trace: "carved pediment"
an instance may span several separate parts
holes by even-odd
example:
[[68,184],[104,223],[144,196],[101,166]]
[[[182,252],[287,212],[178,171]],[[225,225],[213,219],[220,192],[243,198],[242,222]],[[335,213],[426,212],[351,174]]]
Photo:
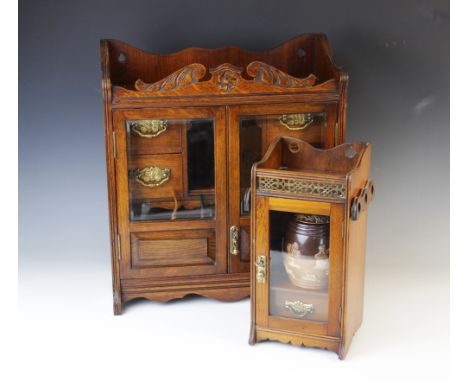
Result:
[[223,64],[209,70],[211,77],[205,81],[201,81],[207,71],[204,65],[197,63],[188,65],[171,74],[162,80],[151,84],[138,79],[135,83],[135,91],[119,87],[114,87],[114,94],[118,97],[129,96],[133,97],[166,96],[172,95],[177,96],[220,95],[248,93],[252,94],[302,92],[307,91],[332,90],[336,89],[336,81],[332,79],[316,86],[316,77],[313,73],[304,78],[296,78],[272,66],[260,61],[253,61],[246,67],[246,75],[252,79],[247,79],[242,76],[243,69],[228,63]]

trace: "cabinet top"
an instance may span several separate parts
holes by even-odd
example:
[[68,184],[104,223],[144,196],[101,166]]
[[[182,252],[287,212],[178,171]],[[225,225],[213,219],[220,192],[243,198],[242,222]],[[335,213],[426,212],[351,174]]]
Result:
[[354,142],[344,143],[329,149],[323,149],[317,148],[302,140],[292,137],[282,136],[275,139],[269,147],[262,160],[254,165],[254,172],[289,175],[289,177],[320,176],[340,179],[344,179],[358,169],[370,157],[371,145],[366,142]]
[[[367,180],[370,168],[371,144],[364,142],[355,142],[347,143],[325,150],[316,148],[304,141],[295,138],[282,136],[275,139],[271,144],[261,161],[254,164],[252,171],[255,182],[256,192],[260,195],[294,198],[317,199],[342,203],[354,197],[356,193],[362,186],[359,182],[363,179]],[[374,193],[374,187],[371,181],[369,187],[369,195],[365,197],[365,205],[372,200]]]
[[322,34],[305,34],[292,39],[273,49],[265,51],[250,51],[230,46],[218,49],[190,48],[168,54],[160,54],[148,53],[118,40],[101,40],[101,60],[104,91],[108,92],[112,99],[134,99],[178,97],[241,96],[273,94],[297,94],[327,92],[338,92],[340,83],[347,82],[347,74],[335,65],[327,37]]

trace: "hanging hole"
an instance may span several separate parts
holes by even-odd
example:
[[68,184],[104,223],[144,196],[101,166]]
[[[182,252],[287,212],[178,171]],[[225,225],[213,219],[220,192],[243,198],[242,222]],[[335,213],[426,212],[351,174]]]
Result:
[[297,55],[300,59],[301,58],[305,57],[306,53],[306,51],[304,49],[300,48],[297,51]]
[[289,144],[289,148],[290,152],[296,154],[294,153],[298,153],[300,151],[300,147],[299,146],[296,142],[293,142]]
[[120,53],[118,57],[119,64],[120,63],[122,64],[126,62],[127,58],[125,54],[124,53]]
[[371,194],[374,195],[374,186],[372,183],[371,189],[369,190],[371,190]]
[[368,195],[369,194],[365,193],[364,198],[365,203],[367,204],[368,202]]
[[356,154],[356,150],[351,146],[347,148],[345,153],[347,157],[351,159],[352,158],[354,158]]
[[361,203],[358,203],[358,207],[357,210],[358,208],[358,213],[362,212],[361,211]]

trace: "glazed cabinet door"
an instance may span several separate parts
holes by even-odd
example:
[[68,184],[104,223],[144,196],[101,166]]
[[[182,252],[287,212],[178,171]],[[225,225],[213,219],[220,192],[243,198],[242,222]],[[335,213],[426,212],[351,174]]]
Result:
[[292,103],[290,104],[255,105],[245,105],[228,107],[229,133],[229,232],[230,239],[229,252],[229,272],[248,272],[250,265],[250,232],[251,168],[253,164],[261,159],[272,141],[278,136],[292,136],[306,141],[320,148],[329,148],[337,145],[337,103]]
[[120,268],[122,278],[162,277],[222,273],[227,272],[226,253],[226,159],[225,108],[160,108],[162,109],[120,110],[113,113],[118,209],[118,228],[120,240]]
[[343,205],[330,203],[287,199],[270,197],[257,197],[255,226],[256,234],[255,248],[256,254],[255,265],[251,268],[255,270],[255,308],[256,322],[259,327],[323,336],[338,337],[340,333],[341,321],[343,258],[342,234],[343,224]]

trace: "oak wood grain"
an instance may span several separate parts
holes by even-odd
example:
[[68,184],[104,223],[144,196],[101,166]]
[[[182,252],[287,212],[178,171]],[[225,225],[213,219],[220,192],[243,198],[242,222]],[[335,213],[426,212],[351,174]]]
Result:
[[[322,113],[325,117],[321,128],[314,128],[309,132],[284,131],[278,124],[266,123],[262,133],[262,155],[278,135],[292,135],[327,149],[344,141],[346,104],[348,76],[333,60],[330,45],[325,35],[307,33],[268,51],[249,51],[234,47],[215,49],[191,48],[168,54],[149,53],[115,40],[101,40],[101,64],[104,111],[112,269],[112,282],[115,314],[121,314],[123,301],[141,297],[163,301],[194,293],[218,299],[231,300],[245,297],[249,292],[248,274],[253,257],[250,237],[256,226],[248,215],[240,215],[239,164],[239,118],[244,115],[281,115],[287,113]],[[214,122],[215,187],[209,190],[189,190],[187,178],[187,120],[206,117]],[[151,208],[169,208],[174,204],[173,195],[185,197],[178,205],[188,209],[200,208],[200,195],[204,195],[205,201],[215,205],[215,219],[194,220],[130,221],[129,197],[132,194],[145,199]],[[134,168],[144,166],[172,166],[172,178],[157,190],[149,190],[129,180]],[[168,120],[167,130],[152,139],[128,132],[127,121]],[[240,256],[229,255],[229,229],[232,224],[240,227]],[[138,267],[138,250],[131,238],[150,236],[141,259],[145,266]],[[201,232],[208,238],[207,255],[202,255],[205,248],[200,238],[182,238],[189,231]]]
[[[255,267],[252,263],[251,272],[252,299],[250,344],[265,340],[274,340],[291,344],[326,348],[337,353],[340,359],[345,358],[354,335],[362,322],[363,314],[363,305],[367,211],[374,193],[373,184],[369,181],[371,154],[371,148],[368,143],[358,142],[343,144],[327,150],[316,149],[306,142],[282,136],[274,141],[262,159],[252,167],[253,202],[257,207],[252,215],[253,236],[250,255],[254,259],[269,252],[270,235],[268,231],[270,211],[323,215],[329,216],[330,225],[329,236],[328,314],[326,322],[316,322],[287,315],[273,314],[269,307],[270,291],[268,283],[270,278],[267,272],[266,283],[259,283],[255,276]],[[310,189],[298,196],[290,192],[291,184],[284,190],[278,189],[276,194],[267,194],[260,189],[258,180],[263,176],[284,177],[290,182],[303,182],[307,180],[324,184],[331,182],[342,185],[346,188],[339,198],[317,195]],[[352,217],[351,208],[358,198],[360,205],[359,213]],[[294,144],[293,151],[290,150],[290,144]],[[267,255],[267,265],[270,260]]]

